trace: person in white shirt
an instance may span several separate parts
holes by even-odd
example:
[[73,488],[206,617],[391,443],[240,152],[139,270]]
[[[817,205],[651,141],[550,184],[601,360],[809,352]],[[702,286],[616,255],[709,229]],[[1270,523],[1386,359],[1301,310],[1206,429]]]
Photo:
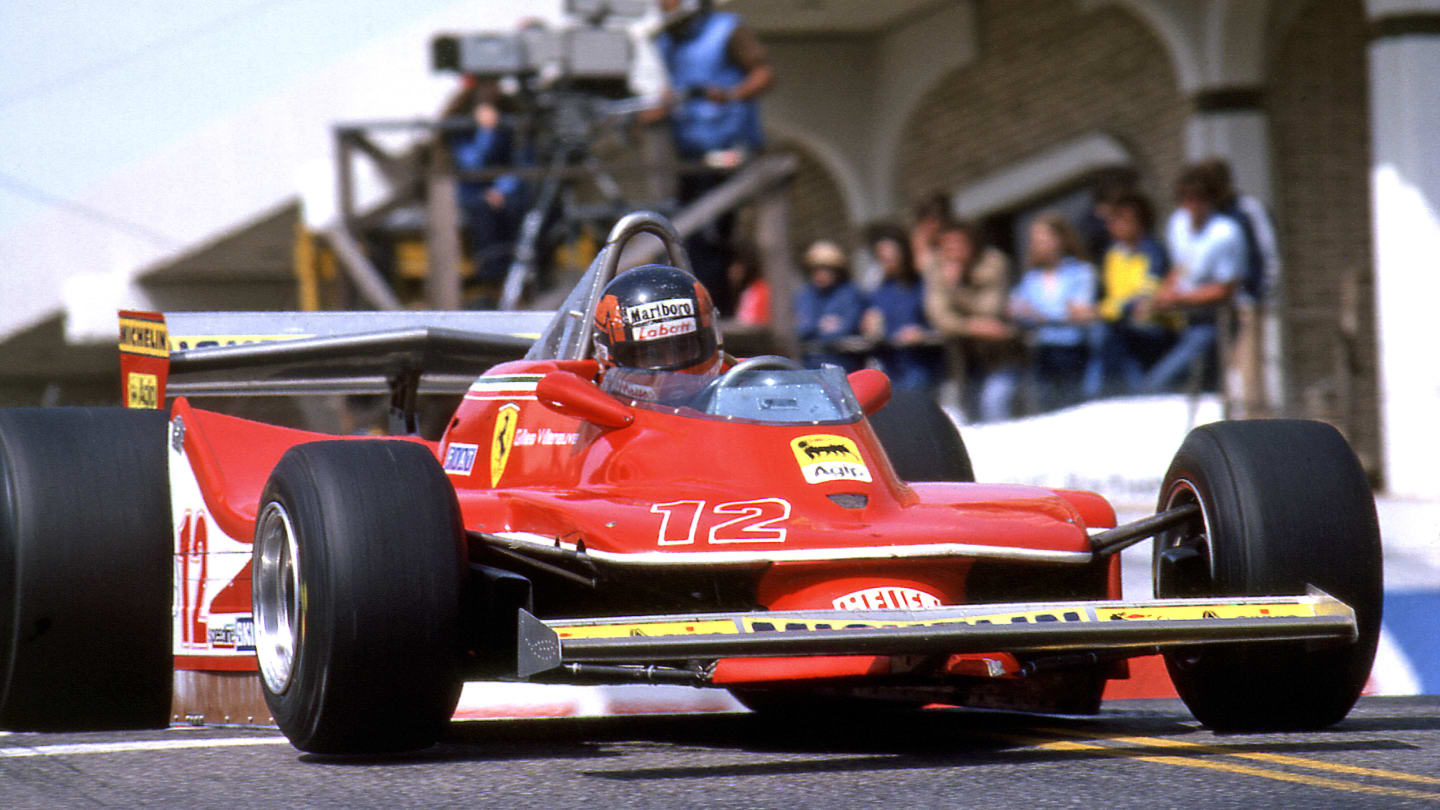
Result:
[[1158,316],[1170,313],[1184,317],[1186,325],[1175,346],[1147,373],[1141,390],[1151,393],[1172,391],[1193,372],[1202,372],[1202,380],[1213,379],[1219,327],[1216,314],[1232,300],[1236,288],[1247,272],[1247,249],[1243,231],[1233,219],[1217,215],[1221,192],[1213,172],[1198,164],[1187,168],[1177,182],[1177,216],[1171,218],[1168,237],[1173,263],[1170,274],[1153,299],[1153,310]]

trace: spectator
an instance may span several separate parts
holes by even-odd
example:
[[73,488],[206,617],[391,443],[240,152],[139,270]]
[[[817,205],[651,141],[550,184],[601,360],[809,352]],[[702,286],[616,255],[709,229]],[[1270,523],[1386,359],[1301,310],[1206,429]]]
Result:
[[[713,10],[711,0],[688,3],[677,0],[659,0],[667,22],[656,41],[670,83],[662,107],[640,118],[649,123],[670,116],[672,140],[678,157],[687,164],[707,159],[733,168],[743,156],[761,150],[763,142],[757,98],[771,86],[775,77],[766,50],[754,33],[733,13]],[[698,278],[711,292],[722,312],[733,311],[733,297],[726,278],[735,215],[726,213],[687,239],[687,248]],[[724,171],[685,172],[679,179],[678,201],[684,207],[724,181]]]
[[[519,223],[522,188],[521,180],[514,175],[507,174],[491,179],[462,179],[459,184],[458,195],[470,248],[474,255],[477,275],[481,281],[495,281],[502,277],[507,269],[505,251],[496,248],[514,241]],[[456,168],[461,172],[476,172],[517,164],[513,129],[502,121],[496,101],[481,94],[472,111],[475,128],[452,138],[450,145]]]
[[834,344],[837,340],[857,336],[866,304],[863,294],[849,279],[849,263],[844,251],[833,242],[822,240],[814,243],[807,249],[803,261],[810,281],[797,292],[795,303],[797,337],[804,345],[804,363],[811,368],[827,363],[842,366],[848,373],[861,367],[861,357]]
[[947,223],[939,231],[936,258],[926,272],[925,310],[930,323],[940,334],[955,340],[964,371],[962,394],[963,409],[968,416],[987,422],[1009,419],[1017,377],[1018,346],[1013,328],[1006,319],[1006,300],[1009,290],[1010,263],[1004,253],[992,247],[981,247],[978,230],[967,222]]
[[1263,204],[1253,196],[1240,194],[1234,188],[1231,168],[1226,160],[1215,158],[1204,163],[1214,174],[1219,190],[1219,214],[1233,219],[1240,227],[1246,243],[1246,269],[1242,281],[1237,285],[1235,299],[1236,324],[1231,367],[1227,372],[1227,389],[1235,398],[1241,415],[1256,416],[1266,412],[1261,355],[1263,318],[1267,294],[1274,284],[1279,268],[1278,244],[1273,224]]
[[1184,316],[1186,325],[1177,342],[1146,375],[1141,389],[1147,392],[1173,391],[1188,372],[1199,371],[1203,380],[1209,380],[1208,371],[1213,371],[1218,334],[1217,314],[1219,309],[1229,303],[1246,270],[1246,246],[1242,230],[1234,220],[1218,213],[1223,191],[1213,171],[1201,163],[1187,168],[1178,180],[1176,193],[1180,216],[1171,218],[1170,235],[1174,264],[1164,283],[1154,296],[1153,307],[1156,313],[1176,313]]
[[870,249],[882,270],[882,281],[871,297],[871,305],[862,319],[862,331],[870,338],[882,341],[876,353],[895,390],[932,390],[939,378],[942,356],[924,312],[924,286],[912,258],[906,233],[900,227],[873,228],[869,241]]
[[1031,225],[1029,232],[1028,269],[1009,299],[1011,316],[1027,329],[1031,352],[1031,388],[1034,406],[1041,411],[1063,407],[1078,401],[1086,357],[1086,333],[1096,299],[1096,278],[1093,266],[1082,259],[1083,251],[1077,231],[1061,214],[1050,212],[1040,215]]
[[930,267],[934,263],[938,236],[941,229],[952,220],[949,196],[943,192],[937,191],[929,195],[915,206],[910,235],[911,254],[917,267],[924,269]]
[[753,244],[747,242],[736,245],[728,272],[728,278],[731,289],[737,291],[737,302],[734,317],[737,323],[748,326],[761,326],[770,324],[770,287],[761,270],[758,253]]
[[1104,257],[1112,244],[1108,223],[1113,207],[1118,200],[1135,192],[1136,176],[1133,170],[1121,168],[1107,170],[1097,179],[1092,192],[1092,203],[1077,225],[1089,257]]
[[1153,224],[1153,209],[1147,197],[1131,193],[1110,202],[1108,226],[1112,241],[1102,263],[1101,285],[1103,296],[1097,308],[1098,319],[1090,327],[1090,356],[1086,371],[1083,393],[1087,399],[1115,392],[1136,393],[1142,385],[1144,372],[1174,341],[1174,332],[1152,317],[1151,299],[1163,282],[1169,269],[1168,253],[1150,234]]

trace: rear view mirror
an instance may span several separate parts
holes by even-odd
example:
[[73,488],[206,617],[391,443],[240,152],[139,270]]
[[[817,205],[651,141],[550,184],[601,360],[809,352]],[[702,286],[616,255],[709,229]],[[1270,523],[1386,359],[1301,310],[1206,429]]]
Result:
[[634,421],[633,408],[620,402],[602,391],[594,384],[569,371],[553,371],[545,375],[537,385],[536,394],[540,403],[558,413],[609,428],[626,427]]
[[891,396],[891,384],[887,374],[876,369],[862,369],[848,374],[847,379],[863,413],[868,417],[883,408]]

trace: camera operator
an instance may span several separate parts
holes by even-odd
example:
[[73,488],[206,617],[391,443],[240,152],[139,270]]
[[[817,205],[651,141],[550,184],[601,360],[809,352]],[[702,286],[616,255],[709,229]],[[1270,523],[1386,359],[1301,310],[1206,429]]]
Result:
[[[506,247],[515,240],[524,203],[524,184],[514,174],[504,174],[489,180],[464,179],[459,183],[458,194],[469,246],[474,258],[477,279],[483,283],[493,283],[504,276],[508,257]],[[447,112],[469,116],[474,125],[451,134],[448,139],[455,166],[462,173],[524,164],[523,154],[518,150],[515,129],[501,117],[499,92],[492,82],[471,83],[448,106]]]
[[[677,196],[683,207],[721,183],[726,176],[720,167],[732,168],[764,145],[756,98],[770,87],[775,77],[766,51],[754,33],[735,14],[713,10],[713,0],[659,0],[666,24],[655,41],[671,82],[662,106],[640,117],[646,124],[670,117],[672,138],[678,158],[687,163],[704,161],[716,169],[681,174]],[[686,241],[697,276],[711,290],[723,313],[733,312],[733,296],[726,279],[734,215],[728,213]]]

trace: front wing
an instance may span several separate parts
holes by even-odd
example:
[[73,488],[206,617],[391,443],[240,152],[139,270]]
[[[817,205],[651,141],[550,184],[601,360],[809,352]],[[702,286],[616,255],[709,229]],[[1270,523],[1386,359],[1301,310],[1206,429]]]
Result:
[[648,664],[667,661],[764,656],[868,655],[905,655],[984,652],[1045,653],[1133,650],[1138,654],[1156,649],[1208,644],[1287,641],[1352,642],[1358,635],[1353,608],[1313,587],[1306,596],[996,604],[954,606],[912,611],[810,610],[541,620],[523,610],[519,611],[517,673],[522,679],[572,663]]

